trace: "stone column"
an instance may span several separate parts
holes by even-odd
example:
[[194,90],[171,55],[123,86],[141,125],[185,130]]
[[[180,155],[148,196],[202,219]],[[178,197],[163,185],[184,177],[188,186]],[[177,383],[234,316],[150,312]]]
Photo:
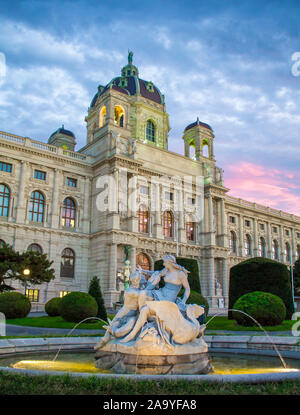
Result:
[[17,201],[16,212],[16,220],[17,224],[19,222],[24,223],[25,219],[25,215],[24,196],[24,185],[27,171],[27,164],[25,161],[21,161],[21,165],[19,177],[18,197]]
[[190,157],[189,145],[188,141],[185,141],[185,155],[186,157]]
[[214,269],[214,259],[212,256],[208,261],[208,267],[209,285],[209,296],[211,297],[215,296],[215,286]]
[[227,225],[225,209],[225,203],[224,199],[221,199],[221,238],[221,242],[223,247],[228,247],[227,229]]
[[128,199],[129,203],[128,206],[128,227],[130,232],[138,232],[138,226],[137,209],[136,205],[137,189],[137,177],[138,176],[134,175],[129,179],[129,184],[128,188],[129,192]]
[[209,234],[208,239],[208,244],[211,245],[215,245],[215,233],[213,227],[213,200],[211,195],[209,195],[208,198],[208,230]]
[[84,234],[85,233],[89,233],[90,229],[90,184],[91,186],[90,178],[86,176],[85,178],[84,191],[84,197],[83,216],[83,221],[82,226]]
[[254,235],[253,252],[253,256],[256,257],[258,256],[258,239],[257,224],[257,220],[255,217],[253,225],[254,227]]
[[108,224],[108,229],[119,229],[120,227],[120,219],[118,211],[118,186],[119,174],[117,169],[115,169],[109,178],[109,203]]
[[225,300],[225,307],[229,306],[228,305],[228,284],[227,271],[228,273],[227,266],[227,258],[223,258],[222,264],[222,268],[223,280],[222,279],[223,287],[222,285],[223,292],[223,296]]
[[184,224],[184,209],[183,198],[182,189],[178,189],[180,190],[177,190],[178,204],[178,227],[177,238],[178,238],[177,242],[187,243],[186,236],[186,230]]
[[284,244],[283,227],[284,226],[280,225],[280,248],[279,246],[280,254],[280,258],[281,262],[285,262],[285,257],[284,253],[285,249]]
[[116,289],[116,284],[117,264],[117,244],[111,244],[110,247],[109,269],[109,273],[108,290],[111,291],[115,291]]
[[153,183],[153,185],[155,188],[155,208],[154,206],[155,211],[155,215],[154,232],[154,236],[157,238],[162,238],[162,233],[161,214],[161,209],[160,190],[160,184],[158,183]]
[[53,180],[52,201],[50,218],[51,228],[58,228],[59,226],[59,209],[60,205],[58,202],[58,187],[59,177],[60,171],[57,169],[54,170]]
[[269,221],[267,224],[267,239],[268,243],[267,250],[267,256],[268,258],[272,258],[272,247],[271,230],[271,225]]
[[239,218],[239,255],[242,256],[243,256],[243,248],[244,242],[243,225],[243,220],[244,220],[242,215],[240,213]]
[[130,249],[130,259],[131,273],[133,273],[136,269],[136,247],[131,246]]

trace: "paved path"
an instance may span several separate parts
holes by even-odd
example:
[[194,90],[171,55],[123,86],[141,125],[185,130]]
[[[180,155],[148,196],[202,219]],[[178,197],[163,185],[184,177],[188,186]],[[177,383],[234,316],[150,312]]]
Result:
[[[70,333],[71,329],[47,328],[20,326],[8,324],[6,326],[6,336],[37,336],[42,335],[40,336],[46,335],[66,335]],[[96,334],[101,335],[106,331],[104,330],[80,329],[75,329],[72,333],[72,335],[76,335],[83,334],[87,335]]]

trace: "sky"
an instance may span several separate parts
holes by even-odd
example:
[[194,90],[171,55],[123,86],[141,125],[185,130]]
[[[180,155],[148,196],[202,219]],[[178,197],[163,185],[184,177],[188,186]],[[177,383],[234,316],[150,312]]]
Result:
[[225,186],[230,189],[228,194],[295,214],[300,215],[300,79],[293,56],[300,60],[300,1],[228,0],[224,1],[164,0],[114,2],[107,0],[71,0],[15,0],[0,3],[0,130],[46,142],[52,132],[63,124],[77,136],[77,149],[84,146],[86,138],[85,115],[99,84],[105,85],[116,76],[127,62],[128,49],[134,50],[133,63],[138,67],[141,78],[154,82],[164,95],[170,120],[169,149],[182,154],[184,149],[182,137],[184,128],[198,118],[212,126],[215,136],[214,151],[218,166],[224,169]]

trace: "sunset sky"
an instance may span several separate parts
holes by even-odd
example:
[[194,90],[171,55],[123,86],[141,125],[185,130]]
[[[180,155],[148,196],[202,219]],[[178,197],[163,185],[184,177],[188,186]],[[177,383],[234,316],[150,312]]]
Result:
[[86,132],[84,118],[99,83],[105,85],[114,77],[119,75],[121,67],[127,63],[128,48],[134,51],[133,63],[138,66],[141,78],[153,81],[165,96],[170,123],[169,149],[183,154],[182,134],[185,127],[197,118],[211,125],[215,134],[215,154],[217,165],[223,168],[226,187],[232,189],[228,194],[300,215],[300,77],[292,74],[292,55],[300,50],[300,1],[191,1],[163,0],[114,2],[102,1],[17,0],[0,3],[0,52],[5,56],[6,74],[0,73],[0,130],[44,141],[62,124],[77,136],[77,150],[85,144]]

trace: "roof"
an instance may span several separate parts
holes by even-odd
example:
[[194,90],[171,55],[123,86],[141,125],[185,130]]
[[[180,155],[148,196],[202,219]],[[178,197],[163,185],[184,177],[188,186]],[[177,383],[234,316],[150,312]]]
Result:
[[61,127],[56,130],[56,131],[51,134],[49,138],[50,138],[57,133],[64,134],[62,135],[67,135],[75,138],[75,136],[73,132],[69,130],[63,129],[65,128]]
[[184,131],[186,131],[198,125],[199,125],[212,131],[213,131],[212,127],[209,125],[203,122],[199,121],[199,119],[197,119],[197,121],[190,124],[186,127]]

